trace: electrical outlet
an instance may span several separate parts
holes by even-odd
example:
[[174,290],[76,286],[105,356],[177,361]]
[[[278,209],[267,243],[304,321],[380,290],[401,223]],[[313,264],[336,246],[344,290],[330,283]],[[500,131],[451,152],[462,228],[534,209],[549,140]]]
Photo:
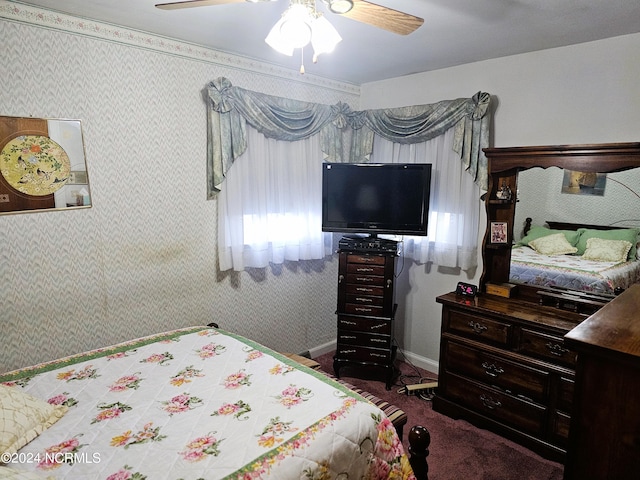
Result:
[[0,194],[0,203],[9,203],[10,201],[9,194]]

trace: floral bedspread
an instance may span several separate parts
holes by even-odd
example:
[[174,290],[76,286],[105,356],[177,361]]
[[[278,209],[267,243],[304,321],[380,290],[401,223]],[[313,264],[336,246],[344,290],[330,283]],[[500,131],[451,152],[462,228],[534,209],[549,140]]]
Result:
[[355,393],[317,372],[299,365],[257,343],[221,330],[203,327],[192,327],[129,342],[0,375],[0,381],[54,404],[64,404],[70,407],[64,417],[20,450],[12,467],[36,472],[62,479],[249,479],[415,479],[394,427],[379,409]]
[[597,293],[612,293],[616,287],[627,288],[632,284],[640,281],[640,261],[614,262],[603,262],[587,260],[578,255],[567,255],[549,256],[540,254],[531,248],[526,246],[512,248],[510,272],[510,281],[538,286],[561,287]]

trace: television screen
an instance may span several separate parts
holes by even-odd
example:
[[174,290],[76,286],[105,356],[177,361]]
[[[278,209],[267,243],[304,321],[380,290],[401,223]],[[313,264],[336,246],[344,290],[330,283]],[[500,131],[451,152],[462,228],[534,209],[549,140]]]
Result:
[[328,232],[411,235],[427,236],[431,171],[431,164],[368,164],[324,163],[322,179],[322,230]]

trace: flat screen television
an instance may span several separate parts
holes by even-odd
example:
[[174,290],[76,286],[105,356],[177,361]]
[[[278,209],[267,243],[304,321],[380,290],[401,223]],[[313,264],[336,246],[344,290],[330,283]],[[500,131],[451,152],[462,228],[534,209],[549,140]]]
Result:
[[428,232],[429,200],[432,164],[363,163],[359,164],[339,163],[324,163],[322,179],[322,230],[326,232],[335,232],[372,235],[385,234],[426,236]]

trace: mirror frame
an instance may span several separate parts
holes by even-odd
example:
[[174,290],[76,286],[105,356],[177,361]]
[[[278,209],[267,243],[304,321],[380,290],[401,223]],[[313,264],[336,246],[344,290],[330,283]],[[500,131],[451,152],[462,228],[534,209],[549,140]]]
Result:
[[[535,167],[547,168],[554,167],[585,172],[606,173],[628,170],[640,166],[640,142],[617,143],[490,148],[483,149],[488,160],[488,189],[484,197],[487,219],[487,223],[482,245],[483,271],[481,275],[479,288],[481,292],[486,292],[486,283],[509,283],[511,252],[514,235],[514,225],[518,172]],[[539,301],[540,297],[536,292],[547,289],[538,286],[518,285],[515,295],[519,299],[531,301]],[[507,222],[507,242],[503,244],[491,243],[491,224],[496,222]],[[499,198],[502,185],[510,186],[512,194],[509,199]]]

